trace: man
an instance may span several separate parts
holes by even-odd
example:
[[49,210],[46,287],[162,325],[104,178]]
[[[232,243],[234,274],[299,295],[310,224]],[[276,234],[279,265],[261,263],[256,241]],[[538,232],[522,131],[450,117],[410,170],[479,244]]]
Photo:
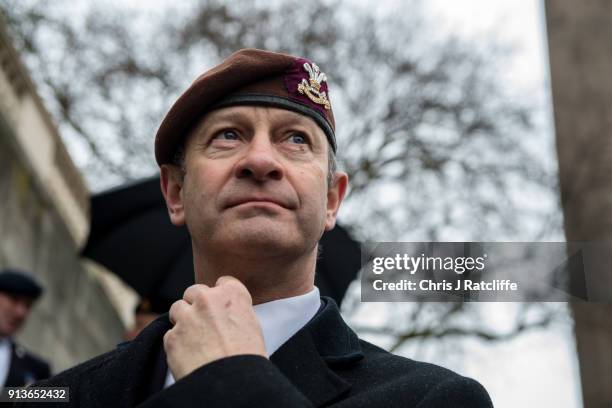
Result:
[[36,281],[25,273],[15,269],[5,269],[0,274],[0,387],[16,387],[25,385],[50,377],[50,368],[47,362],[25,351],[25,349],[14,341],[13,337],[26,322],[33,304],[42,294],[42,288]]
[[161,186],[173,224],[188,226],[192,240],[196,284],[186,289],[183,299],[173,304],[169,312],[149,325],[134,341],[39,385],[69,386],[72,406],[210,407],[425,407],[436,406],[491,407],[489,397],[480,384],[443,368],[395,356],[357,338],[354,332],[344,323],[333,300],[320,296],[313,285],[318,242],[324,231],[332,229],[348,183],[347,174],[335,171],[335,124],[325,75],[314,62],[287,55],[252,49],[235,52],[221,64],[200,76],[177,100],[161,124],[156,137],[156,159],[161,168]]

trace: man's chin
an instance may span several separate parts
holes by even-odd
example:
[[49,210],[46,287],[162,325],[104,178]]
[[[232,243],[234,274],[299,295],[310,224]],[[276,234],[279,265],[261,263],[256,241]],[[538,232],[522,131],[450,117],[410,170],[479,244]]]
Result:
[[234,252],[254,253],[260,255],[281,255],[285,253],[294,253],[304,246],[300,236],[296,231],[286,227],[273,220],[254,220],[244,221],[244,220],[232,228],[228,226],[223,232],[223,237],[221,240],[225,249],[230,249]]

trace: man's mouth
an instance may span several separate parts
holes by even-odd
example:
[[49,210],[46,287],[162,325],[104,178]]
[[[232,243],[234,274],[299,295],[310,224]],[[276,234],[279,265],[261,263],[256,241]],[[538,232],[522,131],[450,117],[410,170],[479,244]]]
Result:
[[225,208],[237,207],[237,206],[250,204],[253,205],[270,205],[279,206],[285,208],[290,208],[290,205],[286,201],[278,199],[274,197],[262,196],[246,196],[244,197],[237,197],[229,200]]

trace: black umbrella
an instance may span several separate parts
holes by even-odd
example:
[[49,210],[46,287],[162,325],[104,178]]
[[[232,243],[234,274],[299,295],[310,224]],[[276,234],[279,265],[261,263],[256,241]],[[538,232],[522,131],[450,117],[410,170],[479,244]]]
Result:
[[[144,297],[173,300],[181,297],[185,288],[194,283],[193,260],[189,234],[185,227],[176,227],[170,222],[160,188],[159,176],[95,194],[91,199],[91,231],[82,255],[98,262],[117,275]],[[352,239],[344,228],[337,226],[332,231],[325,233],[321,241],[323,254],[317,262],[316,283],[322,294],[333,298],[340,303],[350,282],[355,278],[360,266],[360,245]]]

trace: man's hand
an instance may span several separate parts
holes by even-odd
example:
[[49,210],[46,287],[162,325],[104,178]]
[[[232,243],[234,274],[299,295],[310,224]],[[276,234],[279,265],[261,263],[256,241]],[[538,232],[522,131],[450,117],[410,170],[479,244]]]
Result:
[[219,278],[214,287],[198,284],[190,286],[185,292],[183,298],[172,305],[169,315],[174,327],[164,335],[164,346],[169,367],[175,379],[178,380],[200,367],[215,360],[235,355],[252,354],[267,357],[261,328],[252,306],[252,299],[246,287],[238,280],[232,277],[225,276]]

